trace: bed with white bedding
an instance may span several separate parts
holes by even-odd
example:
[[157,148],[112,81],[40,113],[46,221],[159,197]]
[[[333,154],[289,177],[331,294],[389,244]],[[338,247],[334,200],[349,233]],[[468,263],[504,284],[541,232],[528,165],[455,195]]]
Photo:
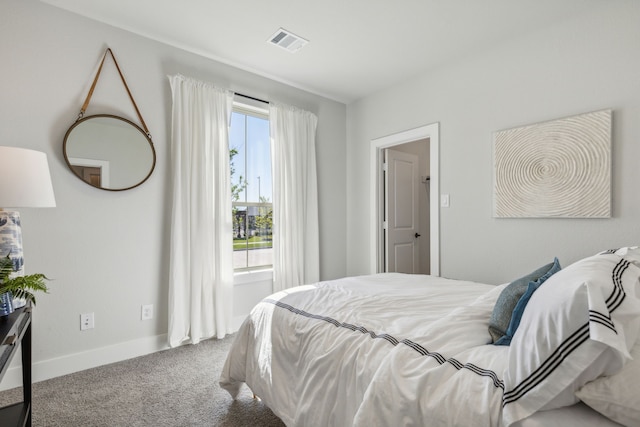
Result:
[[531,295],[509,345],[492,345],[488,325],[508,284],[498,286],[431,276],[391,273],[347,278],[294,288],[271,295],[259,303],[240,327],[220,377],[220,384],[235,397],[244,382],[288,426],[508,426],[529,427],[554,425],[587,427],[619,425],[612,419],[640,421],[628,408],[614,408],[622,417],[597,407],[585,391],[583,399],[605,415],[580,402],[576,395],[600,381],[608,381],[629,363],[640,326],[640,254],[626,248],[584,259],[549,276]]

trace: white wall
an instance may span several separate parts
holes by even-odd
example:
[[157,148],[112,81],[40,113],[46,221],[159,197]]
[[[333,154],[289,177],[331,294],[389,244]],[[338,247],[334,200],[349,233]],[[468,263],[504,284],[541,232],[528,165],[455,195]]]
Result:
[[[51,209],[21,209],[27,273],[41,272],[52,278],[50,295],[40,295],[34,314],[33,334],[34,381],[163,348],[167,329],[167,311],[170,197],[169,176],[169,147],[171,99],[167,75],[178,73],[217,84],[245,94],[286,103],[315,113],[319,119],[317,138],[321,247],[321,277],[326,280],[346,275],[346,165],[346,107],[342,104],[86,19],[32,0],[3,0],[0,4],[0,144],[34,149],[47,152],[58,207]],[[100,191],[82,182],[67,169],[62,152],[63,138],[68,127],[75,121],[94,75],[97,64],[107,46],[112,48],[153,138],[158,157],[156,170],[147,182],[133,190],[122,192]],[[115,112],[135,122],[139,122],[112,63],[108,59],[86,115]],[[245,282],[239,290],[234,305],[236,319],[248,313],[251,298],[257,299],[268,291],[260,280],[255,289]],[[95,312],[95,330],[79,331],[79,314]],[[151,321],[140,321],[141,304],[154,304],[155,316]],[[2,384],[4,388],[19,376],[15,368]]]
[[[368,216],[362,217],[362,206],[369,206],[369,147],[372,139],[436,122],[440,122],[440,191],[451,195],[451,208],[441,208],[441,276],[502,284],[558,256],[563,266],[604,249],[640,243],[640,198],[637,193],[640,181],[640,61],[637,44],[640,39],[640,3],[632,1],[609,1],[598,9],[521,38],[506,40],[384,91],[374,94],[348,106],[348,171],[347,215],[348,221],[348,273],[352,275],[372,272],[366,248],[370,243]],[[513,127],[597,110],[613,108],[613,219],[496,219],[492,217],[493,156],[492,149],[492,132]],[[429,42],[438,42],[435,35]]]

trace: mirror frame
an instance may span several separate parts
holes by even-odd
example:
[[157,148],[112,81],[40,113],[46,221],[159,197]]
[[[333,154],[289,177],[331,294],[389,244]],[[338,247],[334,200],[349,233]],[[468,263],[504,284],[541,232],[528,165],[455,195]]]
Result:
[[[155,168],[156,164],[156,152],[150,135],[148,134],[136,124],[129,120],[119,116],[108,114],[97,114],[84,117],[79,119],[72,125],[68,129],[64,137],[63,146],[63,154],[68,167],[73,174],[75,176],[83,182],[95,188],[107,191],[123,191],[132,189],[139,186],[148,180]],[[93,118],[100,118],[100,117],[120,120],[130,125],[141,133],[147,141],[151,149],[152,157],[152,165],[147,175],[139,182],[129,187],[123,188],[108,188],[97,186],[86,181],[73,170],[72,165],[67,154],[67,140],[72,131],[80,124]]]

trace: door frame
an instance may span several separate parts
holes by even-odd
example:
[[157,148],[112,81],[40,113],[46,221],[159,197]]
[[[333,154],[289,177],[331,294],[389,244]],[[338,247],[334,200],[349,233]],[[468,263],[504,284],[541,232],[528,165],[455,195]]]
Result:
[[436,276],[440,275],[439,201],[440,197],[439,184],[439,122],[408,130],[372,140],[370,147],[370,230],[373,241],[370,247],[370,268],[372,273],[382,272],[384,264],[382,241],[383,233],[382,220],[384,209],[384,201],[383,192],[384,188],[382,168],[383,149],[423,139],[429,139],[430,145],[430,201],[430,274]]

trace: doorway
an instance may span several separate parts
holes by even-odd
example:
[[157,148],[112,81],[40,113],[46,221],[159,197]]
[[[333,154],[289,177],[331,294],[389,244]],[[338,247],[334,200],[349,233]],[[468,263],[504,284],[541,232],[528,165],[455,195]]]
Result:
[[[420,216],[424,227],[428,227],[428,234],[422,242],[423,252],[428,254],[428,269],[423,265],[420,273],[427,273],[433,275],[439,275],[439,163],[439,123],[433,124],[372,140],[370,156],[371,178],[371,193],[370,218],[372,242],[371,249],[371,272],[382,272],[387,271],[389,250],[387,246],[387,228],[390,224],[385,224],[388,214],[385,193],[385,179],[384,162],[386,149],[393,148],[395,152],[411,145],[417,146],[422,142],[428,141],[428,170],[423,166],[420,175],[419,190],[423,191],[428,199],[428,208],[424,206]],[[417,232],[421,238],[423,233]],[[408,248],[406,244],[402,248]]]
[[430,274],[429,239],[429,170],[429,139],[418,140],[384,149],[383,172],[384,187],[383,192],[383,231],[384,271],[417,274]]

